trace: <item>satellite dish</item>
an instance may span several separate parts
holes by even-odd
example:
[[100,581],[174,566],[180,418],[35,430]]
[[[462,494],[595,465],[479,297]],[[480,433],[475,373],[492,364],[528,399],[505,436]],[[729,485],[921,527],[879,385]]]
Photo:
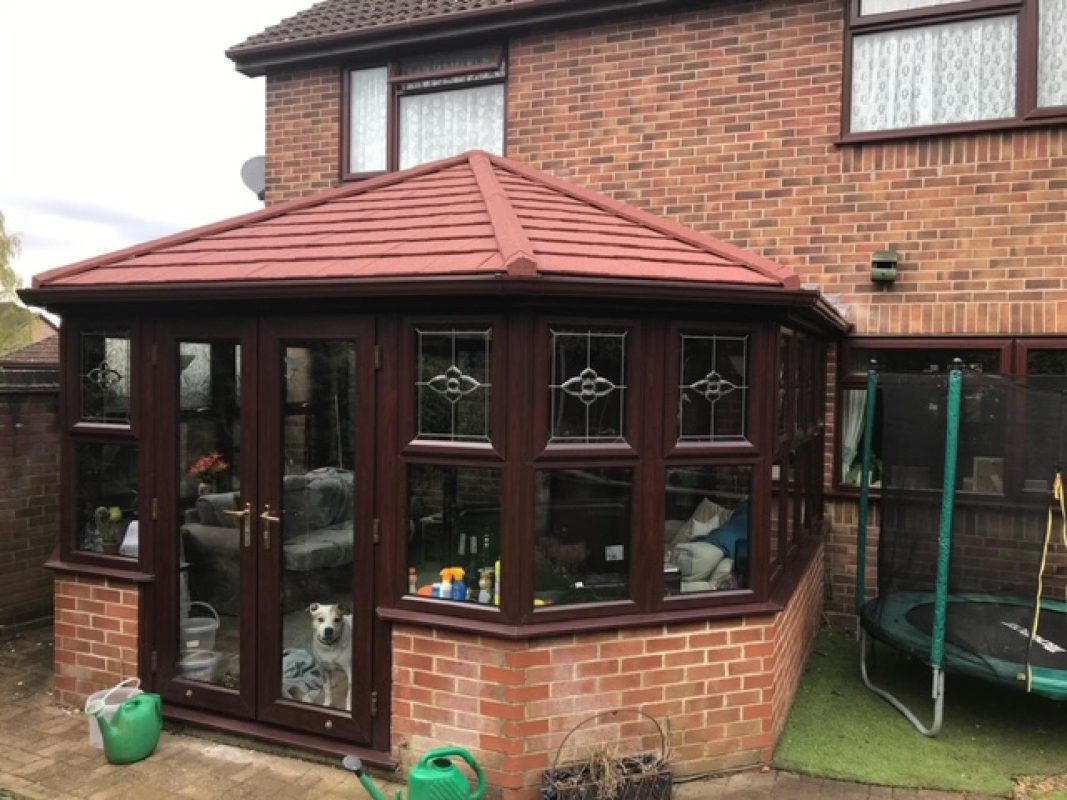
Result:
[[257,197],[262,202],[265,198],[265,156],[257,156],[248,159],[241,167],[241,178],[244,183]]

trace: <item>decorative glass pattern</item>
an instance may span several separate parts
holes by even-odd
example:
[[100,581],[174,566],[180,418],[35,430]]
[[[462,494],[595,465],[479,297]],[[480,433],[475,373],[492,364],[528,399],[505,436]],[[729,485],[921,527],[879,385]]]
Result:
[[1039,7],[1038,80],[1038,106],[1045,107],[1067,105],[1067,0],[1041,0]]
[[387,154],[388,98],[389,94],[388,67],[369,68],[350,72],[350,133],[349,170],[355,173],[387,170]]
[[679,440],[701,442],[744,441],[747,431],[747,401],[748,397],[747,374],[747,336],[706,336],[682,335],[681,340],[681,381],[679,387]]
[[131,353],[128,333],[94,332],[81,334],[80,376],[81,392],[81,420],[87,422],[102,423],[128,423],[130,419]]
[[626,408],[626,332],[564,331],[552,330],[552,365],[550,441],[556,443],[610,443],[624,441]]
[[1010,118],[1016,114],[1017,32],[1016,16],[1004,16],[922,27],[887,31],[855,37],[853,41],[851,132],[879,131],[948,123]]
[[490,374],[491,354],[491,330],[450,330],[417,330],[416,403],[416,439],[470,442],[489,442],[491,438],[491,412],[492,386]]

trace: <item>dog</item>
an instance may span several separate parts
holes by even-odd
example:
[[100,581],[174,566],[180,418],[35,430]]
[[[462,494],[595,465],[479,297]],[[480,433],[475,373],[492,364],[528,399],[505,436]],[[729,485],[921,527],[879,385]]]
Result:
[[346,678],[347,689],[345,704],[345,711],[351,711],[352,671],[352,613],[342,605],[330,605],[314,603],[307,608],[312,620],[313,641],[312,650],[314,659],[321,671],[324,683],[323,705],[328,706],[332,705],[333,679],[338,671],[343,672]]

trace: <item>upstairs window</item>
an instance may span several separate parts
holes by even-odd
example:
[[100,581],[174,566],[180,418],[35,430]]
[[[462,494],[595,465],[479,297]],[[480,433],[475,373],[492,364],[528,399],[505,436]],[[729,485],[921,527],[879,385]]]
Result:
[[994,128],[1067,117],[1067,0],[1008,0],[994,6],[985,0],[852,0],[849,43],[850,69],[846,117],[848,135],[868,137],[899,132],[928,132],[965,127]]
[[348,81],[348,147],[347,172],[356,175],[407,168],[475,149],[503,155],[506,60],[502,46],[487,46],[411,58],[392,63],[351,70]]

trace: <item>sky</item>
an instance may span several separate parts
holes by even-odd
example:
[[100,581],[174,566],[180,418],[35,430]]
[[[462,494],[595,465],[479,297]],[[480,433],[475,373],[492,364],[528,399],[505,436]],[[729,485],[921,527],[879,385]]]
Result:
[[20,235],[23,248],[13,264],[27,286],[33,274],[263,207],[239,176],[246,159],[264,153],[264,79],[242,76],[224,54],[226,48],[315,3],[311,0],[0,0],[0,206],[8,232]]

